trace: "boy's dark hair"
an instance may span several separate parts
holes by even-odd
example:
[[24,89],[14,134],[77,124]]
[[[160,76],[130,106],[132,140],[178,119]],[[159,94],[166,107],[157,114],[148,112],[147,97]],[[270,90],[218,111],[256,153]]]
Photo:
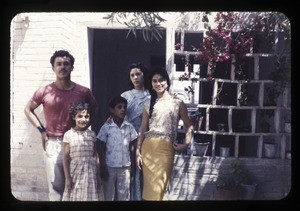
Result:
[[54,62],[56,57],[65,57],[65,56],[70,58],[71,66],[73,66],[75,61],[74,57],[67,51],[65,50],[58,50],[57,52],[56,50],[50,59],[50,62],[52,66],[54,66]]
[[120,96],[114,96],[109,102],[109,106],[110,108],[114,108],[118,103],[124,103],[127,107],[127,101],[124,97]]

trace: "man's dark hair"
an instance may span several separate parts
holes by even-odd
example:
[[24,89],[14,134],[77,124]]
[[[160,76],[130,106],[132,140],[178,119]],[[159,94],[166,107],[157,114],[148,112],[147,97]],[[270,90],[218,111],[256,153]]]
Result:
[[73,66],[75,61],[74,57],[67,51],[65,50],[58,50],[57,52],[56,50],[50,59],[50,62],[53,67],[54,65],[55,58],[60,57],[68,57],[70,58],[71,66]]

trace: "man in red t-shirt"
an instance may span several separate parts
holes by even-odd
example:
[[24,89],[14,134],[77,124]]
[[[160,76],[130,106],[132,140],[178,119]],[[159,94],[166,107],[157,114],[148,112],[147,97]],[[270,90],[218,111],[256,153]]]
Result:
[[[92,107],[93,112],[95,115],[97,108],[97,104],[91,90],[72,81],[71,80],[71,72],[73,71],[75,59],[68,51],[60,50],[54,53],[50,59],[52,69],[56,76],[56,80],[49,84],[36,90],[24,109],[25,114],[31,124],[37,128],[40,132],[44,150],[45,152],[45,160],[48,184],[49,188],[49,201],[60,201],[64,190],[65,182],[63,167],[63,156],[62,139],[65,132],[71,128],[71,121],[69,113],[70,107],[80,102],[84,102],[89,103]],[[46,123],[44,127],[38,116],[35,114],[34,110],[42,104]]]

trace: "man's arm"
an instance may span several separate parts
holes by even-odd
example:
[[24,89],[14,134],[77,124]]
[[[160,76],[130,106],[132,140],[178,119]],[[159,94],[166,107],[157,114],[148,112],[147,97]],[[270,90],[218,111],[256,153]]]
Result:
[[25,107],[24,112],[27,118],[34,127],[38,129],[41,134],[43,146],[44,151],[45,149],[45,144],[48,139],[46,132],[46,131],[40,120],[36,114],[35,115],[34,111],[39,105],[34,102],[30,99],[26,106]]
[[34,112],[34,110],[40,105],[38,105],[30,99],[26,106],[25,107],[24,112],[27,118],[33,126],[37,128],[39,126],[41,126],[41,123],[38,117]]

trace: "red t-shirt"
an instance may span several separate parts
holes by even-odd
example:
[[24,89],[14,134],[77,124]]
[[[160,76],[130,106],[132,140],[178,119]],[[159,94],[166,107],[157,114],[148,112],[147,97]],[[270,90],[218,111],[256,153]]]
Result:
[[50,84],[45,86],[38,89],[34,94],[32,98],[33,102],[34,102],[38,105],[42,104],[43,106],[44,114],[46,122],[46,131],[49,136],[63,136],[64,133],[71,128],[71,121],[69,111],[71,107],[80,102],[84,102],[89,103],[92,107],[93,113],[95,113],[97,105],[96,101],[91,91],[86,87],[77,84],[70,90],[61,90],[56,87],[53,82]]

